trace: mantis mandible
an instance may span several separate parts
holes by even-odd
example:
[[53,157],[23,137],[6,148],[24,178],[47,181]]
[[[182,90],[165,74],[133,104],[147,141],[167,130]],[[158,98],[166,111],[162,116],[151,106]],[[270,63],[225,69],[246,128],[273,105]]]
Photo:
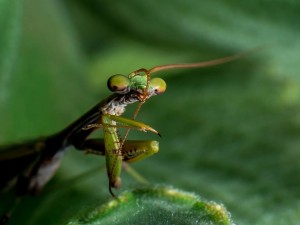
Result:
[[[60,165],[60,161],[69,146],[73,146],[77,149],[106,156],[106,165],[109,182],[109,191],[114,196],[110,188],[117,188],[121,186],[120,172],[121,174],[122,161],[129,162],[134,162],[145,158],[157,152],[159,148],[157,141],[134,141],[126,140],[129,129],[138,129],[144,131],[149,131],[158,134],[158,132],[149,126],[140,122],[134,120],[142,105],[145,102],[151,97],[163,93],[166,89],[166,83],[160,78],[151,78],[151,74],[160,71],[178,68],[191,68],[212,66],[232,61],[242,57],[248,53],[242,53],[218,59],[204,62],[184,64],[171,64],[154,67],[148,70],[143,68],[132,72],[129,76],[119,75],[112,76],[108,81],[108,87],[114,93],[110,96],[96,105],[72,124],[56,134],[36,139],[19,144],[10,145],[0,148],[0,191],[11,184],[11,181],[15,180],[16,194],[19,198],[26,194],[34,194],[39,192],[43,187],[52,177]],[[140,102],[134,114],[133,119],[128,119],[121,117],[125,110],[126,106],[136,102]],[[86,139],[98,127],[102,127],[104,131],[104,139]],[[120,127],[126,127],[127,131],[121,140],[116,130]],[[10,216],[6,215],[3,220]]]

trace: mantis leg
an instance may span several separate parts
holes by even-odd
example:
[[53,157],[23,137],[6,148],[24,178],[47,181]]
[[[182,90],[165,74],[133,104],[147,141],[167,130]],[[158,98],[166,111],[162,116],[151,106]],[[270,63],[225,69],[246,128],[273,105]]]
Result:
[[117,132],[117,128],[113,126],[116,123],[110,119],[108,115],[103,115],[102,118],[102,122],[104,134],[105,155],[106,159],[106,163],[107,173],[109,181],[109,190],[113,197],[114,196],[115,196],[112,191],[111,188],[119,188],[121,185],[121,180],[120,176],[122,167],[122,161],[121,146]]
[[[146,158],[150,156],[159,151],[159,142],[152,140],[126,140],[123,145],[122,151],[122,155],[123,161],[122,168],[139,183],[148,184],[147,180],[133,168],[127,164],[141,160]],[[105,156],[105,148],[104,139],[89,139],[85,141],[83,146],[87,154],[93,154]]]
[[[159,142],[152,140],[126,140],[123,145],[122,150],[122,155],[123,161],[130,163],[142,160],[158,152],[159,150]],[[105,148],[104,139],[89,139],[84,142],[84,143],[83,147],[88,154],[92,154],[101,155],[105,156]]]
[[[117,133],[117,128],[116,124],[119,123],[126,126],[130,128],[137,129],[144,131],[150,131],[154,133],[158,134],[158,132],[149,126],[140,122],[133,120],[117,116],[107,114],[102,116],[102,124],[104,132],[104,141],[106,162],[107,172],[109,180],[109,189],[112,195],[115,196],[112,192],[111,188],[119,188],[121,185],[121,179],[120,177],[122,166],[123,157],[130,161],[135,161],[148,157],[146,156],[152,154],[144,154],[145,147],[142,151],[129,151],[134,147],[138,147],[140,149],[142,143],[137,144],[136,142],[129,148],[125,152],[124,150]],[[157,142],[154,142],[153,146],[156,147],[156,153],[158,150],[158,146]]]

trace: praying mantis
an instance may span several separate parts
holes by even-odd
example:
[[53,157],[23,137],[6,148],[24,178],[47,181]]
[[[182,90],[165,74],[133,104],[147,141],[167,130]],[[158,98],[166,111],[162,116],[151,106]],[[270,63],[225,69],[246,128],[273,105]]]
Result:
[[[122,162],[135,162],[146,158],[159,151],[159,143],[153,140],[141,141],[127,140],[127,136],[130,129],[137,129],[143,131],[148,131],[160,135],[155,129],[141,122],[136,121],[135,119],[143,103],[153,96],[164,93],[166,89],[166,82],[160,78],[151,78],[152,74],[159,71],[182,68],[195,68],[211,66],[221,64],[235,60],[245,55],[245,53],[238,54],[214,60],[196,63],[180,64],[171,64],[156,66],[148,70],[143,68],[135,71],[126,76],[118,74],[110,77],[107,83],[108,88],[114,93],[96,105],[77,120],[61,131],[53,135],[36,139],[19,144],[5,146],[0,149],[0,191],[10,185],[12,181],[17,181],[14,185],[16,189],[16,195],[20,197],[26,194],[33,194],[38,193],[51,178],[59,167],[60,161],[69,146],[73,146],[77,149],[87,152],[105,156],[106,160],[106,167],[109,184],[109,190],[112,196],[115,196],[111,189],[121,187],[121,178]],[[137,102],[139,103],[132,119],[121,117],[127,106]],[[88,136],[98,128],[103,128],[104,139],[88,139]],[[128,128],[123,138],[118,137],[118,128]],[[8,213],[5,217],[10,217]]]

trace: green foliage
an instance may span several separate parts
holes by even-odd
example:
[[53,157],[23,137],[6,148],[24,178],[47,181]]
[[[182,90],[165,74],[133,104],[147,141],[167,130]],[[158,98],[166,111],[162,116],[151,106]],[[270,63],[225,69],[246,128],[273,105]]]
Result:
[[68,225],[72,225],[109,224],[120,224],[124,225],[128,224],[162,224],[166,225],[173,224],[198,224],[207,225],[211,224],[226,225],[231,225],[230,215],[223,206],[214,202],[210,202],[203,200],[192,194],[187,193],[171,188],[156,187],[156,188],[139,189],[129,192],[124,193],[116,200],[112,200],[98,208],[94,209],[90,212],[83,215],[73,221],[68,223]]
[[[118,1],[94,1],[0,0],[0,84],[1,144],[53,133],[67,125],[109,94],[105,87],[108,76],[119,73],[126,74],[143,67],[148,68],[160,64],[203,61],[225,56],[261,46],[259,50],[249,56],[237,61],[216,67],[202,69],[174,70],[154,75],[165,78],[168,86],[165,94],[150,100],[143,107],[137,119],[159,130],[163,137],[160,141],[160,153],[132,166],[153,184],[167,184],[224,204],[231,213],[234,222],[238,224],[297,224],[300,218],[300,184],[299,177],[300,115],[299,60],[300,48],[298,22],[300,6],[299,1],[236,1],[198,1],[194,0],[180,1],[168,0],[162,1],[140,0]],[[104,158],[84,155],[72,149],[66,156],[58,173],[38,198],[25,197],[10,224],[56,224],[67,221],[84,208],[105,203],[110,199],[105,171],[99,167],[104,166]],[[123,173],[123,190],[140,185],[127,175]],[[129,138],[157,139],[151,135],[132,131]],[[77,182],[70,179],[94,167],[98,167]],[[9,199],[7,195],[1,195],[1,210]],[[134,106],[126,114],[131,117]],[[135,195],[134,191],[123,195]],[[160,200],[155,196],[154,202]]]

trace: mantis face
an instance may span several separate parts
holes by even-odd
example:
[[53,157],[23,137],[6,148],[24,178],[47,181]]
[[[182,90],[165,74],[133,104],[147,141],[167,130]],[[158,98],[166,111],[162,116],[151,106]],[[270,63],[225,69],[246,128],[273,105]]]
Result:
[[164,93],[166,89],[166,83],[163,79],[159,78],[150,78],[150,73],[146,70],[145,69],[144,74],[139,73],[142,71],[136,71],[127,76],[119,74],[111,76],[108,80],[107,85],[108,87],[112,92],[124,95],[128,93],[135,93],[140,102],[144,102],[145,101],[152,96]]

